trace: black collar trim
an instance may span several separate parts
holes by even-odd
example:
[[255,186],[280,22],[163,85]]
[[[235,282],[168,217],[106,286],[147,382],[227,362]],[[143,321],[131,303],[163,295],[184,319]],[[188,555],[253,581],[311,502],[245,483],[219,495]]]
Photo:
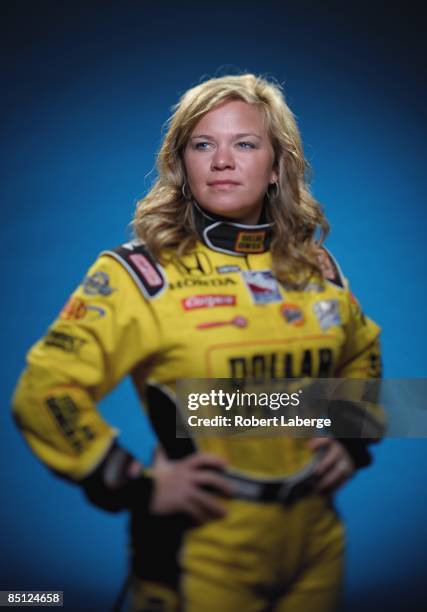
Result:
[[247,254],[262,253],[268,251],[272,240],[273,227],[273,223],[266,223],[255,225],[250,225],[242,224],[230,221],[223,217],[216,217],[207,213],[193,200],[193,205],[194,217],[197,231],[203,243],[213,250],[224,253],[243,256]]

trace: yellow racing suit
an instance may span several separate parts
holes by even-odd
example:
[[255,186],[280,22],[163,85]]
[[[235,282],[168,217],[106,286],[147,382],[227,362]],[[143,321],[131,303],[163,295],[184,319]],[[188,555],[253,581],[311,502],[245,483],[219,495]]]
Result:
[[[54,472],[77,483],[86,483],[116,446],[117,430],[102,419],[95,406],[129,373],[158,433],[163,427],[173,456],[175,416],[168,415],[178,379],[209,378],[380,377],[379,329],[360,309],[334,259],[325,249],[320,252],[324,278],[314,277],[302,291],[283,287],[272,275],[270,245],[273,230],[269,224],[247,226],[215,220],[198,210],[200,238],[193,252],[160,265],[137,239],[100,255],[45,335],[28,353],[28,365],[20,379],[13,400],[14,416],[32,450]],[[161,574],[149,570],[156,557],[165,556],[165,565],[176,565],[175,553],[162,548],[169,536],[180,547],[180,599],[183,609],[193,611],[261,611],[274,604],[274,610],[333,610],[342,580],[344,529],[328,497],[310,494],[291,505],[252,502],[239,499],[225,500],[228,510],[226,517],[186,531],[183,542],[168,522],[159,518],[158,531],[143,528],[156,518],[148,515],[146,503],[132,508],[133,541],[134,609],[149,610],[143,581],[152,580],[152,609],[176,609],[175,597],[161,607],[163,588]],[[304,440],[284,438],[244,440],[227,448],[227,439],[208,437],[198,442],[200,449],[227,456],[232,466],[257,477],[281,478],[300,468],[311,454]],[[369,454],[364,443],[350,450],[359,466],[369,462]],[[183,454],[177,441],[176,459]],[[127,497],[120,506],[133,506]],[[144,495],[149,496],[151,488],[146,485]]]

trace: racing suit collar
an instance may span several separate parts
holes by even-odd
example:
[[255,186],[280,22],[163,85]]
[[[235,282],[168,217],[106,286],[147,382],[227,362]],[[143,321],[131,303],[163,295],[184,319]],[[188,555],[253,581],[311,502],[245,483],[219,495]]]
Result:
[[256,253],[262,253],[269,250],[272,238],[272,223],[263,223],[255,225],[247,225],[231,221],[224,217],[208,213],[202,209],[198,203],[193,200],[193,208],[195,223],[199,236],[204,244],[215,251],[237,255],[242,255]]

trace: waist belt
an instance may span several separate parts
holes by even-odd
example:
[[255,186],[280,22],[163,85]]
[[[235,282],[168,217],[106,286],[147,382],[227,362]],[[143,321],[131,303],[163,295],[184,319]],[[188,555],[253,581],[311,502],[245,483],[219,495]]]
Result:
[[276,502],[286,504],[291,504],[304,497],[311,494],[318,478],[314,473],[315,468],[322,455],[318,452],[311,462],[304,466],[302,469],[287,477],[273,480],[266,480],[246,477],[231,470],[226,470],[225,476],[233,486],[234,490],[233,496],[238,499],[242,499],[257,502]]

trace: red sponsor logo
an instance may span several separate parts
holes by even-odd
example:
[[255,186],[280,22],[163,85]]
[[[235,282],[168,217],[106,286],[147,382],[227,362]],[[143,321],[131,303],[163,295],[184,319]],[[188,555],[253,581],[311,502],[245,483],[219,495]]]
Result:
[[218,294],[209,294],[207,295],[197,295],[188,297],[182,300],[182,304],[185,310],[191,310],[201,308],[210,308],[222,306],[236,306],[236,296],[232,295]]
[[137,253],[129,256],[129,258],[134,265],[139,271],[146,281],[151,287],[157,287],[162,285],[162,279],[154,267],[146,257],[142,254]]
[[96,319],[105,315],[106,311],[101,307],[89,304],[80,298],[72,297],[64,306],[60,314],[60,318],[64,320],[79,320],[88,315],[90,319]]
[[66,303],[62,310],[60,314],[60,318],[64,320],[78,320],[84,317],[87,311],[86,304],[82,299],[73,297]]
[[244,328],[248,326],[248,322],[246,318],[242,316],[237,316],[232,319],[224,321],[213,321],[201,323],[196,326],[197,329],[208,329],[212,328],[225,326],[230,325],[241,328]]

